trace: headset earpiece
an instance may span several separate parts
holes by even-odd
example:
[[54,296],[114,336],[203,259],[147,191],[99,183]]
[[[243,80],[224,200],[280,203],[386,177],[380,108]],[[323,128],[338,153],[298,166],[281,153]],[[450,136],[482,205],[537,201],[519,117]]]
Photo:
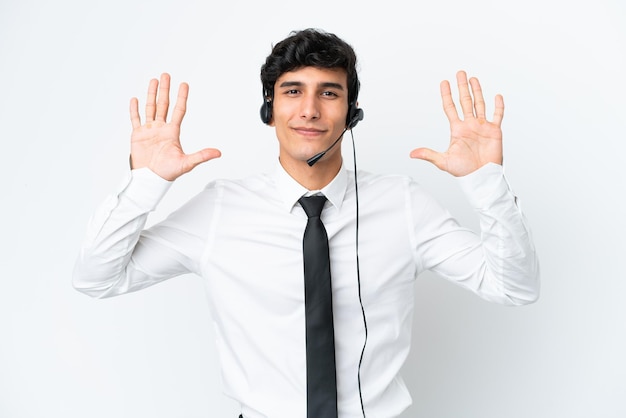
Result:
[[268,124],[271,122],[272,116],[272,101],[270,97],[264,94],[264,101],[260,109],[260,116],[263,123]]
[[352,129],[357,125],[360,120],[363,120],[364,114],[363,110],[357,107],[357,101],[359,93],[360,87],[360,82],[357,77],[354,81],[351,95],[353,98],[349,104],[349,110],[347,115],[346,124],[346,129]]
[[349,112],[347,125],[347,129],[351,129],[355,127],[358,123],[359,121],[363,120],[364,114],[363,110],[353,105],[350,110]]

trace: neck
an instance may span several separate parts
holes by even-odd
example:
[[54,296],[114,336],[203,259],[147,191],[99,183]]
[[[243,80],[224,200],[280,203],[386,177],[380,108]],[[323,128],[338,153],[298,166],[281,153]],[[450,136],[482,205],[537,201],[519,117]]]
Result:
[[328,160],[322,159],[310,167],[306,161],[300,161],[293,163],[287,164],[280,159],[280,162],[285,171],[301,185],[309,190],[320,190],[331,182],[335,178],[341,167],[342,162],[341,159],[330,159]]

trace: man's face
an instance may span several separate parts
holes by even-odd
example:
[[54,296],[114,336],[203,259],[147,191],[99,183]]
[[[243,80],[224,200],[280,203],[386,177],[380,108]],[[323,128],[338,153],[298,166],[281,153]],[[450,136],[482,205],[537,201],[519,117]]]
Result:
[[[280,161],[286,168],[296,166],[329,147],[339,138],[346,126],[348,107],[347,73],[342,69],[323,69],[312,67],[304,67],[294,71],[283,73],[275,83],[273,103],[273,117],[270,124],[275,127],[280,147]],[[341,144],[339,143],[328,152],[318,164],[341,162]]]

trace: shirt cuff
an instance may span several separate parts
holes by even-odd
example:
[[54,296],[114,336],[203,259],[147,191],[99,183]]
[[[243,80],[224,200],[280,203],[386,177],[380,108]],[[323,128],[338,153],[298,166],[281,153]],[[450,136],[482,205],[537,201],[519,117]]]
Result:
[[128,173],[122,185],[118,194],[119,198],[125,198],[133,201],[134,204],[146,211],[153,211],[157,206],[169,189],[173,183],[164,179],[145,166],[144,168],[133,169]]
[[505,178],[503,168],[500,164],[488,163],[479,169],[467,175],[458,178],[459,185],[468,199],[471,206],[476,209],[480,209],[487,208],[504,195],[510,192],[509,186]]

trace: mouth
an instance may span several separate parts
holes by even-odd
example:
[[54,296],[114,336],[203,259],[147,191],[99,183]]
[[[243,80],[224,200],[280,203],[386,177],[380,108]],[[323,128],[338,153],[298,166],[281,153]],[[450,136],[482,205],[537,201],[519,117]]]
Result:
[[291,129],[298,134],[305,137],[317,137],[324,134],[326,132],[325,130],[309,127],[295,127]]

